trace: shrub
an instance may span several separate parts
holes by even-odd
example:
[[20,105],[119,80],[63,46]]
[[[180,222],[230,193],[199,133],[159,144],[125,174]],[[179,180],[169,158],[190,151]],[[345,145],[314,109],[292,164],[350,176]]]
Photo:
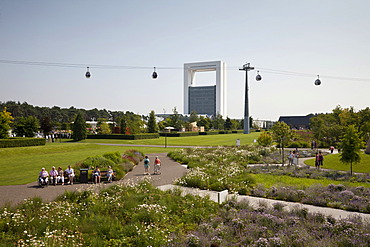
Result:
[[143,157],[142,153],[139,153],[135,151],[131,150],[127,150],[122,156],[123,162],[127,162],[127,161],[131,162],[135,165],[138,165],[140,161],[144,160],[143,159]]
[[199,135],[200,132],[173,132],[169,133],[159,133],[160,136],[175,137],[182,137],[195,136]]
[[121,154],[117,151],[115,152],[111,152],[103,154],[103,157],[114,162],[114,163],[118,164],[122,161]]
[[17,138],[0,139],[0,148],[20,147],[33,146],[38,146],[45,145],[46,143],[46,139],[42,138],[25,138],[15,137]]
[[152,139],[159,138],[159,134],[157,133],[144,133],[140,134],[134,134],[130,135],[120,134],[107,134],[87,135],[87,139],[120,139],[131,140],[148,139]]
[[141,161],[144,159],[144,154],[141,152],[137,150],[126,150],[124,153],[125,156],[128,156],[135,157]]
[[92,169],[98,166],[101,168],[107,168],[108,166],[112,166],[112,168],[115,164],[113,161],[102,156],[95,156],[93,157],[88,157],[84,160],[83,160],[81,164],[81,168],[87,168]]
[[121,164],[123,168],[126,172],[126,173],[132,171],[135,165],[131,161],[127,159],[128,160],[123,160],[123,162]]
[[209,131],[205,132],[199,132],[199,135],[217,135],[220,133],[217,131]]

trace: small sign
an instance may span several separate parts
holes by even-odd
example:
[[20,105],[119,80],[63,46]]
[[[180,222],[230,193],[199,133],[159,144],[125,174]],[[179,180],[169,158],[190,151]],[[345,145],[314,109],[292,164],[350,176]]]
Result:
[[240,139],[237,139],[236,142],[236,146],[239,147],[240,147]]

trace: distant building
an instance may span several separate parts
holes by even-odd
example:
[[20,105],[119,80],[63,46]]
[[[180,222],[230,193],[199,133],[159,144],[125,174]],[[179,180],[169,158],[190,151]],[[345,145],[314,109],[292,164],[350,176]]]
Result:
[[[197,114],[215,115],[220,114],[223,116],[227,116],[226,94],[226,66],[224,62],[220,61],[213,61],[209,62],[189,63],[184,63],[184,114],[189,114],[193,111],[197,112]],[[194,81],[196,72],[205,72],[208,71],[215,71],[216,77],[215,85],[209,86],[196,86]]]
[[253,118],[253,122],[252,127],[253,127],[261,129],[271,129],[272,127],[276,122],[277,121],[265,120],[254,120]]
[[278,121],[280,122],[284,122],[288,125],[293,129],[309,129],[310,119],[315,116],[312,114],[310,114],[306,116],[281,116]]

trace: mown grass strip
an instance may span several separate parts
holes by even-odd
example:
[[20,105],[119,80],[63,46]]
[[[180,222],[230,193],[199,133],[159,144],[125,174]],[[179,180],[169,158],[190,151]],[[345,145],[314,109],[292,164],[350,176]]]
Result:
[[370,187],[369,183],[354,182],[342,181],[337,181],[324,178],[320,179],[302,178],[298,178],[285,175],[278,175],[266,174],[260,173],[262,174],[251,174],[255,179],[257,184],[261,184],[268,188],[280,186],[291,186],[297,189],[305,189],[313,185],[320,184],[323,186],[327,186],[330,184],[342,184],[346,186],[350,186],[355,187],[359,186]]
[[[350,166],[351,165],[340,162],[340,154],[332,154],[324,156],[324,160],[323,167],[321,168],[328,169],[346,171],[350,171]],[[360,163],[356,164],[353,164],[353,172],[364,173],[369,173],[370,171],[370,155],[363,153],[360,154],[361,159]],[[312,166],[315,166],[315,160],[314,158],[305,161],[305,164]]]

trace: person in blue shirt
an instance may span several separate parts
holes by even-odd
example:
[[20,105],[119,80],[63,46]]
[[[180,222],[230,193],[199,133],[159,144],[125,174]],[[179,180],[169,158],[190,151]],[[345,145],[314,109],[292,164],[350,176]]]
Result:
[[149,160],[148,156],[145,156],[144,163],[144,175],[149,175],[150,160]]

